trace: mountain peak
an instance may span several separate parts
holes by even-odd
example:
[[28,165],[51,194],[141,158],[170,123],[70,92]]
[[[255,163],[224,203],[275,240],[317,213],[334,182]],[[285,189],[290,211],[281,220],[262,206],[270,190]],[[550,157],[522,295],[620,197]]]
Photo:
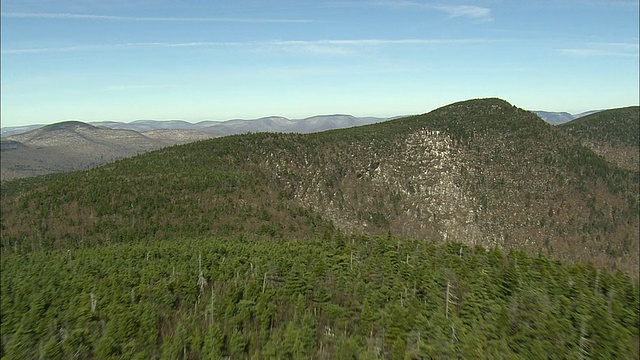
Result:
[[98,129],[95,126],[79,121],[70,120],[72,121],[65,121],[56,123],[49,125],[44,126],[41,130],[44,131],[71,130],[74,130],[78,128],[93,129]]
[[450,108],[458,108],[462,107],[469,108],[490,107],[493,108],[499,107],[510,108],[514,106],[506,101],[502,99],[498,98],[476,98],[478,99],[473,99],[456,102],[445,106],[439,109]]
[[504,100],[497,98],[481,98],[457,102],[439,108],[432,111],[432,113],[448,117],[456,117],[461,116],[465,117],[470,116],[475,117],[489,115],[489,114],[496,115],[503,114],[501,115],[512,114],[516,107]]

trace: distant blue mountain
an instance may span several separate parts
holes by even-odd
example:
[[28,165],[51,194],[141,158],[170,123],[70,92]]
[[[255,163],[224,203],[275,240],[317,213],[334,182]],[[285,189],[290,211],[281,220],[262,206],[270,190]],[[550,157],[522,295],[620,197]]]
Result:
[[532,111],[536,114],[543,119],[551,124],[556,125],[565,123],[587,115],[588,115],[602,111],[603,110],[594,110],[576,114],[571,114],[567,112],[559,112],[537,111]]
[[[139,120],[127,123],[112,121],[89,122],[93,126],[117,130],[131,130],[143,133],[158,130],[193,130],[208,133],[214,135],[228,135],[254,132],[310,133],[334,129],[338,129],[370,124],[387,120],[387,118],[369,117],[356,117],[349,115],[336,114],[338,115],[322,115],[301,119],[292,120],[284,117],[273,116],[250,120],[238,119],[223,121],[204,121],[193,123],[181,120]],[[2,137],[15,135],[39,128],[45,125],[26,126],[2,128]]]

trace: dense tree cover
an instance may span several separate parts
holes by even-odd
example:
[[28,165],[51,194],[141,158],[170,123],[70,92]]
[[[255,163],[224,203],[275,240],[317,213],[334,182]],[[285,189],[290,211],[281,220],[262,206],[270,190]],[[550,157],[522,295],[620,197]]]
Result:
[[424,238],[523,248],[533,255],[541,250],[557,258],[595,262],[598,266],[638,273],[638,174],[616,167],[533,114],[495,98],[455,103],[429,113],[361,127],[310,134],[253,134],[225,137],[167,148],[88,171],[1,183],[0,191],[1,253],[11,253],[156,240],[169,240],[178,237],[257,235],[267,238],[307,238],[344,233],[375,235],[392,234],[405,237]]
[[23,179],[2,184],[2,236],[0,244],[3,253],[133,242],[155,239],[159,240],[213,234],[225,236],[248,233],[277,238],[285,236],[308,237],[332,231],[331,225],[316,214],[291,200],[281,196],[279,188],[272,185],[256,167],[260,153],[242,152],[279,135],[254,134],[245,136],[232,136],[218,139],[215,143],[203,142],[190,144],[185,148],[177,146],[112,163],[100,168],[69,174],[54,174],[38,178]]
[[640,138],[638,135],[640,132],[640,107],[636,106],[607,110],[588,115],[560,125],[557,127],[581,140],[590,140],[613,145],[624,145],[633,146],[637,148],[640,146]]
[[571,135],[583,144],[608,160],[626,169],[631,170],[637,173],[640,169],[640,108],[636,106],[608,110],[585,116],[558,126],[559,129]]
[[42,358],[156,358],[179,359],[216,358],[418,359],[423,358],[548,359],[637,358],[639,293],[637,281],[621,273],[612,274],[589,265],[565,264],[541,256],[531,257],[522,252],[468,247],[457,243],[441,244],[388,237],[337,237],[303,241],[207,237],[74,249],[35,251],[23,254],[3,254],[1,261],[1,356],[7,359]]

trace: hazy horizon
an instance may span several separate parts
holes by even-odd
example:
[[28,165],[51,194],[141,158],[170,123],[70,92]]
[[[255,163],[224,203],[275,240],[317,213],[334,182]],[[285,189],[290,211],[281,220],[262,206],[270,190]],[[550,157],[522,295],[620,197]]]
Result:
[[[173,121],[180,122],[185,122],[191,124],[196,124],[204,122],[219,122],[221,123],[229,121],[251,121],[269,118],[279,117],[294,121],[300,121],[315,117],[346,116],[352,116],[358,118],[372,118],[389,119],[416,115],[420,114],[403,114],[388,116],[357,116],[350,114],[318,114],[300,118],[295,118],[279,115],[270,115],[253,118],[212,119],[203,119],[189,120],[173,118],[171,119],[144,119],[122,120],[93,120],[71,119],[65,119],[53,122],[46,122],[17,125],[6,125],[0,124],[0,128],[15,128],[24,127],[43,126],[63,122],[79,121],[89,124],[108,122],[112,122],[126,124],[131,124],[137,122],[151,121],[164,122],[169,122]],[[574,116],[607,110],[611,109],[595,109],[572,113],[564,111],[552,111],[537,109],[524,109],[533,112],[566,113]],[[436,108],[423,112],[426,113]],[[631,106],[639,106],[637,105],[628,105]],[[619,108],[627,107],[626,105]],[[445,106],[450,104],[445,104]]]

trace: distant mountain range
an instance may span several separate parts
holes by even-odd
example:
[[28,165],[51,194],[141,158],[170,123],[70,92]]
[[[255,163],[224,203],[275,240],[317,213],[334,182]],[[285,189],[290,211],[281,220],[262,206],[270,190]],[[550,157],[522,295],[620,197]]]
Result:
[[56,172],[76,171],[93,167],[116,160],[168,146],[214,137],[210,134],[188,130],[155,130],[143,133],[131,130],[122,130],[99,127],[76,121],[70,121],[45,126],[24,133],[4,137],[0,140],[2,160],[0,170],[2,180],[41,175]]
[[[193,123],[182,120],[138,120],[131,122],[99,121],[86,123],[94,126],[122,130],[132,130],[143,133],[154,130],[189,130],[200,131],[217,135],[227,135],[251,132],[261,132],[310,133],[370,124],[398,117],[385,118],[375,117],[356,117],[349,115],[338,114],[334,115],[321,115],[300,119],[290,119],[278,116],[272,116],[255,119],[236,119],[224,121],[204,121]],[[576,114],[564,112],[532,111],[550,124],[561,124],[602,110],[594,110]],[[1,128],[1,136],[4,137],[19,134],[42,127],[46,125],[25,125],[27,126],[5,127]]]
[[119,159],[168,146],[219,136],[255,132],[307,133],[369,124],[386,120],[382,118],[366,117],[359,118],[348,115],[323,115],[300,120],[292,120],[282,117],[267,117],[254,120],[233,120],[221,122],[207,121],[194,124],[179,120],[165,121],[141,120],[128,123],[106,121],[87,123],[72,121],[43,126],[3,128],[2,151],[1,180],[7,180],[56,172],[76,171],[93,167]]
[[532,111],[543,119],[551,124],[558,125],[592,114],[602,111],[603,110],[594,110],[576,114],[572,114],[565,112],[560,112],[538,111]]
[[[87,124],[97,127],[121,130],[131,130],[143,133],[154,130],[190,130],[203,132],[217,136],[237,134],[252,132],[274,132],[297,133],[309,133],[370,124],[386,120],[389,118],[369,117],[356,117],[349,115],[335,114],[337,115],[320,115],[302,119],[293,120],[283,117],[273,116],[250,120],[238,119],[223,121],[204,121],[193,123],[181,120],[139,120],[127,123],[123,122],[108,121],[88,122]],[[2,128],[2,137],[14,135],[43,127],[45,125],[28,125],[30,126],[6,127]]]

